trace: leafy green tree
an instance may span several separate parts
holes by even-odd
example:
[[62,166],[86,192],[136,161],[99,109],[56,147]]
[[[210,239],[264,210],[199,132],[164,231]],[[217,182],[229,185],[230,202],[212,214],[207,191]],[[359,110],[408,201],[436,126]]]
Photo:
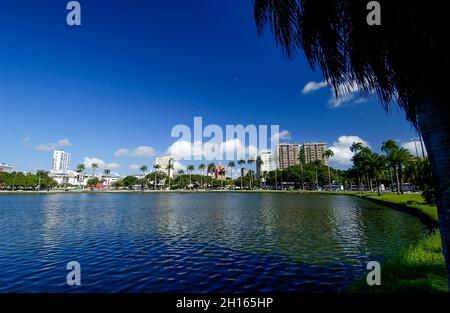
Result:
[[96,177],[92,177],[94,178],[90,178],[87,182],[87,186],[92,190],[97,187],[100,182],[98,178]]
[[126,176],[123,180],[123,185],[129,189],[133,189],[133,187],[139,184],[139,179],[134,176]]

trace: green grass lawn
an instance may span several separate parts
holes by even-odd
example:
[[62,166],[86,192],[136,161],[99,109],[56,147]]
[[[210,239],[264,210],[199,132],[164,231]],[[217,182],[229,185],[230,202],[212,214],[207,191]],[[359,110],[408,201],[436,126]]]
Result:
[[350,292],[355,293],[407,293],[411,292],[416,293],[443,293],[448,291],[447,282],[446,271],[439,232],[438,231],[426,236],[416,244],[400,251],[395,257],[384,262],[381,267],[381,286],[367,286],[365,278],[357,282]]
[[393,203],[399,204],[414,208],[424,213],[433,219],[437,221],[438,218],[436,205],[426,204],[423,198],[420,194],[403,194],[398,195],[394,193],[385,193],[379,196],[375,193],[364,193],[363,196],[371,198],[377,199],[388,202]]

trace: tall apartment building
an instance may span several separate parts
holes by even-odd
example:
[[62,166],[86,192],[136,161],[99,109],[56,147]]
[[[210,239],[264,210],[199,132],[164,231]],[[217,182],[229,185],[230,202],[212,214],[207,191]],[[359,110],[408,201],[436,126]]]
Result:
[[53,173],[66,174],[68,171],[70,167],[71,158],[71,154],[65,152],[61,150],[55,150],[53,153],[53,159],[51,173]]
[[299,163],[300,149],[298,144],[290,144],[284,143],[286,144],[278,144],[277,147],[277,168],[280,169],[285,169],[291,166],[298,165]]
[[169,171],[168,169],[169,163],[173,166],[174,166],[174,157],[170,155],[165,155],[167,156],[157,157],[156,158],[155,164],[160,166],[159,172],[160,171],[166,174],[169,173],[170,178],[173,178],[174,176],[174,170],[173,168]]
[[262,161],[262,164],[258,164],[259,162],[256,163],[256,171],[257,177],[261,178],[262,174],[265,172],[270,172],[275,170],[275,157],[272,152],[267,150],[268,151],[262,151],[259,155],[257,159]]
[[323,165],[328,165],[328,161],[323,155],[324,153],[327,149],[327,144],[325,143],[305,143],[300,147],[300,152],[304,159],[304,163],[309,163],[317,160],[321,161]]

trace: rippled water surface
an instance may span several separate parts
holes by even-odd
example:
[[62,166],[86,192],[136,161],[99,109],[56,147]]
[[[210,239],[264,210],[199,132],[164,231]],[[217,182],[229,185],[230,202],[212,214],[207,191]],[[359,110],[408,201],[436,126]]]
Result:
[[[246,292],[287,292],[298,291],[319,292],[342,291],[366,272],[365,265],[370,260],[381,260],[420,237],[425,229],[416,218],[354,197],[337,195],[260,193],[148,193],[144,194],[86,194],[0,195],[0,292]],[[66,263],[77,260],[81,265],[82,286],[77,287],[66,286]]]

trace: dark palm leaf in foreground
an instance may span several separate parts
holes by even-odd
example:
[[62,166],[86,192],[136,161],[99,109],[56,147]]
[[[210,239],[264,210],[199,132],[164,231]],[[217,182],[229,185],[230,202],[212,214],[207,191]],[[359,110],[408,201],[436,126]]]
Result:
[[421,130],[432,165],[438,199],[438,208],[440,227],[448,275],[450,271],[450,112],[449,105],[450,91],[447,85],[449,78],[450,38],[447,13],[444,1],[392,0],[377,1],[381,4],[381,26],[369,26],[366,21],[368,0],[254,0],[255,18],[258,30],[261,34],[265,25],[270,27],[277,42],[290,59],[302,50],[313,68],[319,68],[325,77],[334,87],[336,91],[351,87],[355,83],[366,92],[376,92],[384,108],[388,111],[391,103],[396,102],[405,111],[407,119]]

